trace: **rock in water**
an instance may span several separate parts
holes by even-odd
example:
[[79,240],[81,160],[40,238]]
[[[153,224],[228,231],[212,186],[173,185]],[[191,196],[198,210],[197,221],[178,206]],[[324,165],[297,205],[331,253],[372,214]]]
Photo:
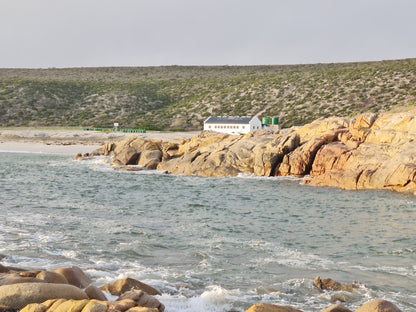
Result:
[[64,268],[59,268],[51,271],[62,275],[65,277],[69,284],[73,285],[80,288],[85,288],[90,285],[92,281],[79,267],[75,266],[70,266],[72,267]]
[[136,305],[136,306],[152,308],[156,308],[160,311],[158,312],[163,312],[165,309],[165,307],[160,301],[144,292],[141,290],[132,290],[122,294],[117,300],[118,301],[131,300],[135,301]]
[[150,295],[160,295],[160,292],[148,285],[134,279],[130,278],[125,278],[116,281],[112,283],[101,286],[100,289],[109,293],[113,295],[119,296],[128,291],[133,290],[131,289],[141,290],[145,292]]
[[369,302],[363,305],[354,312],[401,312],[401,310],[396,306],[392,303],[388,301],[380,299],[378,299]]
[[49,299],[61,298],[78,300],[83,299],[88,299],[88,297],[84,291],[72,285],[40,283],[25,283],[23,284],[17,284],[0,286],[0,310],[17,310],[22,308],[31,303],[41,303]]
[[340,304],[335,304],[321,311],[322,312],[352,312],[351,310]]
[[89,299],[95,299],[99,300],[106,301],[107,299],[103,292],[97,287],[93,285],[89,285],[85,290],[86,294],[88,295]]
[[55,272],[47,271],[43,271],[39,273],[36,276],[37,279],[43,280],[48,283],[64,284],[68,284],[68,282],[66,278],[62,274]]
[[277,134],[270,134],[263,131],[251,132],[243,136],[221,134],[213,132],[206,132],[187,140],[159,141],[132,137],[116,143],[107,144],[93,153],[113,157],[112,165],[139,164],[149,169],[156,169],[180,175],[194,175],[216,177],[236,176],[241,173],[262,176],[310,175],[304,183],[317,186],[331,186],[346,189],[386,189],[416,194],[416,125],[416,109],[407,112],[397,113],[386,113],[381,115],[365,114],[350,120],[334,117],[319,119],[296,130],[281,131]]
[[246,312],[301,312],[303,311],[299,310],[289,307],[275,305],[271,304],[261,303],[257,303],[249,308]]

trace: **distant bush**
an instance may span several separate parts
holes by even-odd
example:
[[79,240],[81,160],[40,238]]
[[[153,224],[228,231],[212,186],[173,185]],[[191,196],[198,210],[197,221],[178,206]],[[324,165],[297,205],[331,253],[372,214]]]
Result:
[[350,116],[367,111],[378,112],[416,102],[416,58],[407,60],[355,63],[275,66],[175,66],[122,68],[111,67],[105,68],[38,69],[0,69],[0,126],[48,125],[63,126],[83,126],[110,127],[117,121],[126,128],[144,128],[150,130],[201,129],[204,120],[211,115],[227,115],[250,116],[260,113],[260,117],[278,117],[282,127],[297,126],[328,115]]

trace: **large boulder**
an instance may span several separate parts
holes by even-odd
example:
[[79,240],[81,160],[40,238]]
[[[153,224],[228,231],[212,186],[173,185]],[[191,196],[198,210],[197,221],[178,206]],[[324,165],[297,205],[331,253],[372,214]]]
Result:
[[141,290],[135,290],[133,289],[122,294],[117,300],[118,301],[122,301],[128,299],[135,301],[136,305],[142,307],[155,308],[159,310],[159,312],[163,312],[165,310],[165,306],[158,300],[150,295],[146,293]]
[[262,303],[257,303],[250,307],[246,312],[303,312],[300,310],[289,307],[276,305],[272,304]]
[[317,138],[312,139],[306,142],[302,145],[291,152],[285,155],[282,162],[276,170],[275,175],[278,176],[288,176],[290,175],[301,176],[309,174],[316,154],[321,147],[322,146],[331,142],[338,136],[338,132],[331,132]]
[[72,267],[63,268],[59,268],[54,270],[50,270],[50,272],[54,272],[60,274],[65,277],[69,284],[73,285],[80,288],[85,288],[90,285],[92,281],[79,267],[75,266],[70,266]]
[[68,299],[74,299],[78,300],[83,299],[88,299],[88,297],[84,291],[74,286],[61,284],[37,283],[21,283],[17,284],[0,286],[0,310],[14,310],[21,309],[31,303],[41,303],[49,299],[63,298]]
[[300,137],[296,134],[288,135],[278,136],[266,144],[258,144],[253,148],[254,158],[254,174],[257,176],[269,176],[274,175],[276,168],[282,161],[285,155],[294,150],[299,146],[300,142]]
[[109,302],[108,306],[110,310],[126,311],[136,306],[137,304],[134,300],[130,299],[121,299],[123,300],[112,301],[114,302]]
[[156,169],[162,158],[163,152],[157,149],[155,150],[146,150],[142,152],[141,153],[138,161],[138,165],[140,165],[148,169]]
[[122,312],[128,311],[133,312],[159,312],[161,311],[157,308],[138,306],[136,302],[132,300],[126,300],[114,302],[114,301],[86,300],[81,300],[51,299],[53,300],[48,300],[42,303],[34,303],[26,305],[20,312],[117,312],[115,311]]
[[335,142],[324,146],[318,151],[313,164],[310,177],[305,183],[318,186],[333,186],[348,189],[390,189],[403,192],[416,193],[416,145],[412,142],[393,146],[389,145],[381,145],[365,143],[356,148],[352,148],[338,142]]
[[131,147],[127,147],[115,156],[111,164],[114,165],[137,165],[137,162],[140,155],[136,150],[135,148]]
[[90,299],[94,299],[104,301],[108,300],[107,299],[104,293],[97,287],[93,285],[90,285],[84,290],[87,295],[89,298]]
[[5,274],[0,276],[0,285],[9,285],[21,283],[45,283],[45,281],[37,278],[33,277],[20,276],[19,274],[15,273],[11,273],[9,274]]
[[141,290],[145,292],[150,295],[160,295],[160,292],[148,285],[132,278],[125,278],[116,281],[112,283],[107,284],[100,287],[101,290],[105,291],[110,294],[113,295],[119,296],[126,292],[134,289],[137,290]]
[[401,312],[401,310],[396,306],[392,303],[388,301],[380,299],[378,299],[366,303],[356,310],[355,312]]
[[68,284],[68,280],[65,277],[65,276],[59,273],[50,271],[42,271],[36,275],[36,278],[40,280],[42,280],[48,283],[64,284]]

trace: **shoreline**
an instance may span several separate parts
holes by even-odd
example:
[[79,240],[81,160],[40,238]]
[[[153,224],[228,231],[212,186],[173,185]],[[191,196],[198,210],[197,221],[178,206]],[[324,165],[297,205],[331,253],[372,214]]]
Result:
[[155,140],[167,140],[180,137],[189,138],[199,134],[199,132],[150,132],[137,134],[118,132],[102,132],[67,129],[24,128],[0,128],[0,152],[6,152],[47,154],[68,155],[74,156],[79,153],[83,154],[90,153],[106,143],[119,141],[131,136],[149,138]]

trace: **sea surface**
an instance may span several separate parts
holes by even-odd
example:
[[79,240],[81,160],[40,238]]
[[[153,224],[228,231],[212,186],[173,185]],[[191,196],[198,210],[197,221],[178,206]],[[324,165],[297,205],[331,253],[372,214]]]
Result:
[[[45,269],[77,265],[93,278],[97,286],[125,277],[132,277],[159,289],[163,295],[157,297],[166,307],[166,312],[187,311],[246,311],[253,303],[263,302],[289,306],[308,312],[318,311],[342,300],[352,311],[369,300],[381,298],[391,301],[405,311],[414,311],[416,307],[416,197],[387,191],[347,191],[330,188],[320,188],[302,185],[301,180],[292,178],[259,178],[248,176],[232,178],[208,178],[167,175],[154,171],[124,172],[111,170],[105,158],[88,161],[73,161],[67,156],[20,153],[0,153],[0,254],[6,255],[1,264],[31,269]],[[313,285],[313,280],[317,275],[344,283],[357,282],[358,287],[354,293],[319,291]]]

